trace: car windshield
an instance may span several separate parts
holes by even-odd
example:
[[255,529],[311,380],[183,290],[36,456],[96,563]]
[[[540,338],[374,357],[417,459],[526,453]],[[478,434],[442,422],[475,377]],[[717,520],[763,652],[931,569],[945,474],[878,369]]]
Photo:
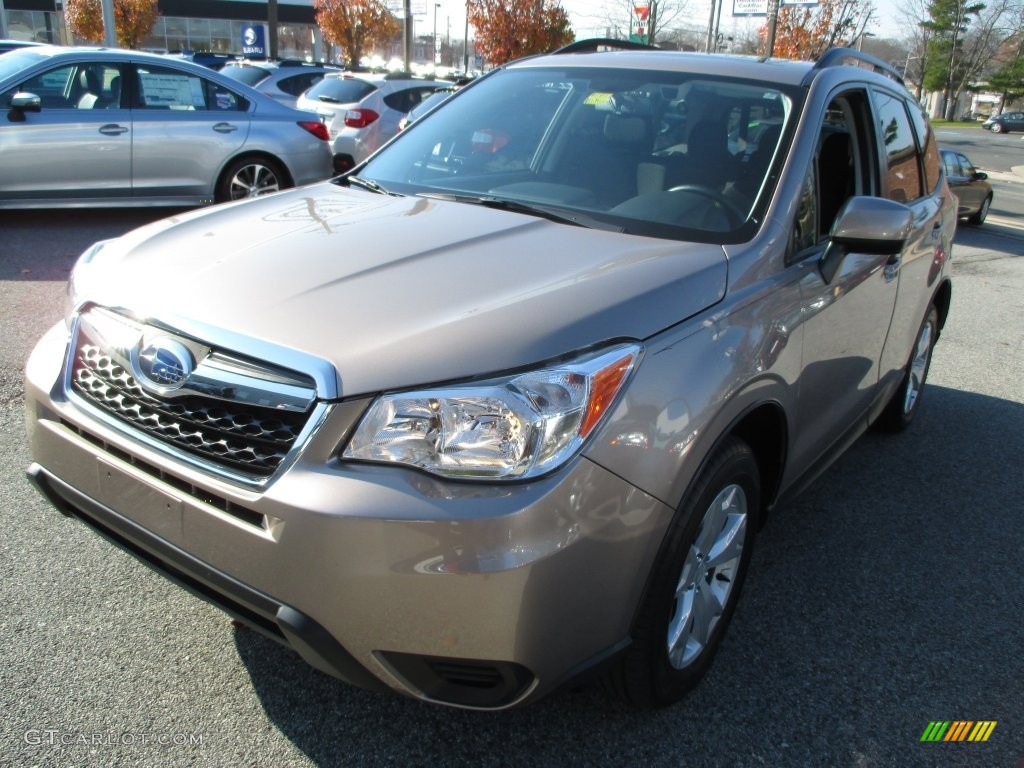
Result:
[[0,56],[0,81],[6,80],[10,76],[47,58],[47,56],[31,48],[20,48],[4,54]]
[[464,202],[514,202],[518,211],[532,204],[545,212],[580,213],[577,223],[593,222],[635,234],[710,242],[739,242],[752,234],[773,185],[769,171],[793,112],[794,95],[774,85],[678,72],[589,68],[545,69],[539,66],[502,70],[482,79],[416,123],[357,173],[393,193],[445,195]]

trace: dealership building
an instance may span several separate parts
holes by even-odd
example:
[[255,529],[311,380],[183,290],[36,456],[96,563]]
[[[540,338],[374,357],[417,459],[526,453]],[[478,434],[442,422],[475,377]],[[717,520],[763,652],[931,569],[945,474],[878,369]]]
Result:
[[[149,36],[139,47],[162,52],[185,50],[242,53],[244,30],[254,27],[265,27],[268,21],[268,2],[262,0],[158,0],[159,16]],[[64,21],[62,0],[0,0],[0,13],[4,13],[6,36],[10,38],[62,44],[81,42],[73,40]],[[327,50],[315,21],[312,0],[277,0],[278,55],[285,58],[322,59],[327,57]]]

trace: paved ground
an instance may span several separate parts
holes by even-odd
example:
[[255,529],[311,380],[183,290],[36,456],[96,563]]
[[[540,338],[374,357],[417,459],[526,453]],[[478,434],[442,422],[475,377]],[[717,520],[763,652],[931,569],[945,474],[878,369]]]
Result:
[[[67,265],[84,241],[139,222],[113,214],[64,214],[58,219],[26,214],[0,216],[5,246],[0,255],[0,590],[0,766],[254,766],[272,768],[307,766],[791,766],[1024,768],[1024,577],[1024,476],[1019,469],[1024,450],[1024,237],[1000,225],[961,229],[954,253],[956,285],[952,314],[938,347],[920,420],[902,437],[867,434],[802,497],[773,516],[759,538],[746,591],[719,658],[703,684],[679,706],[650,714],[626,711],[592,688],[563,693],[522,711],[482,715],[433,707],[352,689],[309,669],[288,651],[231,624],[223,614],[167,583],[77,524],[59,517],[22,478],[28,458],[22,416],[21,366],[29,344],[60,313]],[[920,737],[932,720],[996,720],[997,724],[986,744],[920,743]]]

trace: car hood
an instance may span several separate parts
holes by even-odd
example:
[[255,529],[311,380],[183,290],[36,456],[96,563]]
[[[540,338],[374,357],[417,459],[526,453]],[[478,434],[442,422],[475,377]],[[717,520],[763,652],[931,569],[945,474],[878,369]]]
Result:
[[133,315],[185,331],[208,343],[231,345],[240,353],[303,353],[331,364],[338,380],[323,396],[345,396],[477,376],[535,364],[615,339],[643,339],[721,300],[726,288],[727,264],[723,248],[593,230],[469,204],[416,197],[392,197],[323,183],[249,201],[206,209],[155,222],[108,242],[74,269],[75,299],[127,310]]

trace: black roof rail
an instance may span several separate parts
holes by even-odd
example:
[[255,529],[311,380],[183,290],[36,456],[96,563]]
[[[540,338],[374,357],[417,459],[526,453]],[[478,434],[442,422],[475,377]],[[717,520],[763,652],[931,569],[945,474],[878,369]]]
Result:
[[860,66],[890,78],[905,86],[904,79],[891,64],[871,55],[855,49],[843,47],[834,47],[825,51],[816,61],[812,70],[805,79],[804,85],[809,84],[815,70],[833,66],[848,65]]
[[605,38],[589,38],[571,43],[552,52],[554,54],[580,53],[587,52],[596,52],[600,47],[624,50],[662,50],[656,46],[621,39]]

